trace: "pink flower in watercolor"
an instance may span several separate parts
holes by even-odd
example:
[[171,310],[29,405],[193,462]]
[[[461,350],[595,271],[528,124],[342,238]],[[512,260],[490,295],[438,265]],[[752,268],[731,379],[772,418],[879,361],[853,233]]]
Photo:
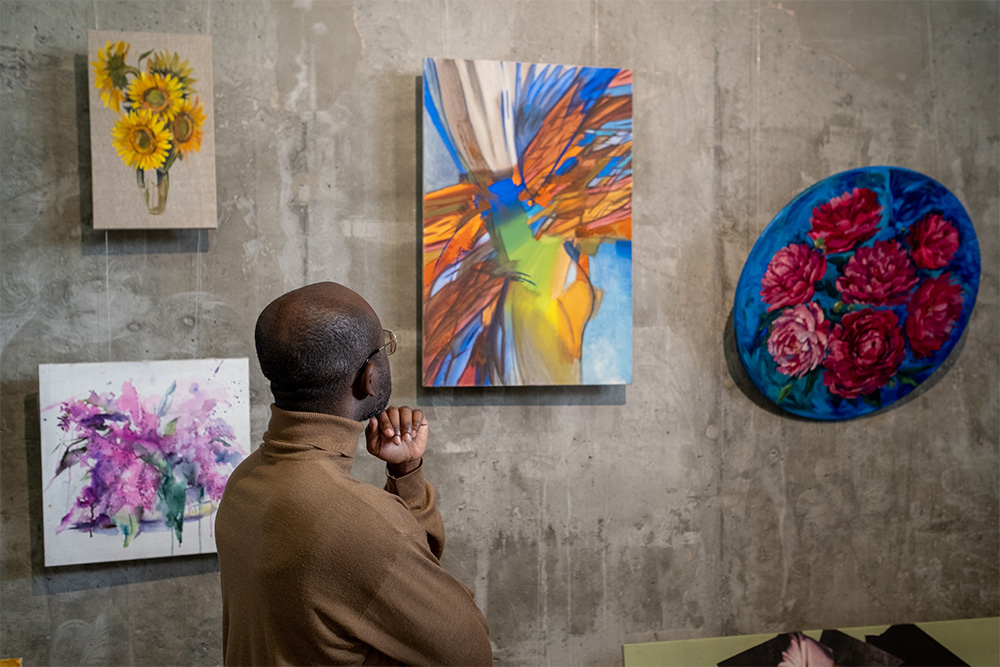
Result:
[[830,392],[847,399],[854,399],[871,393],[886,385],[896,373],[906,354],[904,341],[898,317],[892,311],[867,308],[845,314],[841,324],[834,327],[827,356],[823,364],[824,370],[823,379]]
[[181,543],[184,517],[202,511],[202,504],[219,502],[230,472],[242,458],[242,453],[232,445],[235,435],[230,425],[213,414],[217,405],[228,402],[225,388],[200,389],[194,383],[176,393],[176,383],[162,396],[140,396],[131,382],[124,382],[120,395],[91,393],[88,399],[64,403],[59,420],[60,428],[74,438],[64,452],[55,475],[78,464],[88,470],[89,482],[79,494],[72,508],[61,521],[58,531],[70,528],[87,531],[117,527],[125,536],[125,547],[139,533],[143,521],[164,521]]
[[964,299],[961,285],[952,282],[950,274],[943,274],[937,277],[925,280],[914,293],[907,306],[907,318],[905,330],[915,357],[921,358],[929,356],[940,349],[948,341],[955,323],[961,315]]
[[918,282],[916,271],[905,248],[896,240],[887,240],[875,243],[872,247],[859,248],[844,267],[842,276],[836,280],[836,287],[842,294],[843,303],[859,303],[879,306],[903,304],[907,301],[911,290]]
[[73,424],[86,423],[90,421],[105,421],[106,417],[105,410],[99,404],[103,399],[92,391],[87,401],[76,401],[63,403],[59,419],[59,429],[69,432]]
[[910,246],[914,262],[921,268],[930,270],[942,268],[950,262],[957,252],[959,245],[959,234],[957,228],[942,216],[935,213],[928,213],[923,219],[912,226],[907,239]]
[[779,315],[771,326],[771,332],[768,342],[768,351],[777,364],[777,370],[785,375],[798,378],[818,367],[825,357],[832,324],[827,320],[821,307],[815,301],[804,304],[799,304]]
[[[122,388],[122,392],[116,403],[117,409],[130,417],[129,422],[131,431],[141,438],[149,440],[156,441],[161,416],[158,403],[163,401],[157,401],[157,397],[140,397],[131,382],[125,382]],[[168,389],[167,398],[171,395]],[[163,406],[168,407],[169,403]]]
[[786,306],[800,304],[810,300],[815,292],[814,283],[822,278],[826,271],[826,261],[822,254],[810,248],[808,244],[791,244],[775,252],[761,281],[761,298],[769,305],[767,312]]
[[845,193],[813,209],[811,219],[811,230],[808,234],[818,248],[829,254],[844,252],[869,239],[877,232],[883,209],[875,192],[867,188],[856,188],[851,192]]
[[801,633],[792,633],[789,646],[782,654],[782,660],[778,663],[778,667],[834,667],[833,653],[830,648]]

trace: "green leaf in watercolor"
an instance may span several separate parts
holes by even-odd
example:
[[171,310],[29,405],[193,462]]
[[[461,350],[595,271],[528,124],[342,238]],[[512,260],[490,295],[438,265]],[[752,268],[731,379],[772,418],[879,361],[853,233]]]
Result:
[[794,381],[792,381],[783,386],[779,392],[776,402],[780,403],[786,399],[790,394],[794,385]]
[[139,514],[123,509],[113,515],[112,520],[115,525],[124,536],[124,547],[129,547],[132,541],[139,531],[139,523],[141,516],[141,509],[135,511]]
[[158,490],[159,502],[157,508],[165,517],[166,525],[174,530],[178,543],[182,543],[182,533],[183,527],[187,485],[175,476],[171,470],[162,476],[160,486]]
[[179,418],[175,418],[166,424],[163,434],[165,436],[172,436],[176,434],[177,428],[177,423]]

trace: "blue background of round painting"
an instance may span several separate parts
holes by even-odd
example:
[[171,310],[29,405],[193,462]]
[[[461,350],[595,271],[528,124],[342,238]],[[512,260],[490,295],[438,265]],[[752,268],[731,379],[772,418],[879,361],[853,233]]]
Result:
[[[815,246],[808,235],[813,209],[855,188],[868,188],[876,193],[883,210],[878,232],[872,238],[856,247],[872,246],[876,242],[896,238],[902,241],[911,226],[931,211],[939,212],[958,228],[960,244],[955,257],[941,270],[929,271],[917,268],[921,280],[949,270],[963,289],[964,299],[962,312],[947,342],[932,356],[915,360],[909,346],[899,371],[910,370],[918,386],[943,363],[962,335],[973,309],[980,278],[980,252],[972,222],[958,199],[941,184],[919,173],[895,167],[868,167],[839,173],[822,180],[800,193],[775,216],[759,237],[746,261],[737,286],[734,309],[734,328],[739,356],[753,382],[772,401],[777,403],[779,392],[793,378],[779,373],[763,339],[766,330],[758,331],[767,306],[760,297],[761,280],[773,255],[783,247],[797,242]],[[808,394],[804,391],[807,379],[799,378],[787,398],[779,406],[798,415],[825,420],[847,419],[877,410],[880,406],[862,400],[837,402],[819,378]],[[897,381],[894,387],[882,387],[881,407],[886,407],[910,393],[915,387]],[[818,289],[813,299],[829,314],[838,298]],[[828,257],[825,280],[831,280],[840,273]],[[891,309],[899,318],[901,327],[905,324],[906,306],[880,308]],[[834,256],[850,257],[854,250]]]

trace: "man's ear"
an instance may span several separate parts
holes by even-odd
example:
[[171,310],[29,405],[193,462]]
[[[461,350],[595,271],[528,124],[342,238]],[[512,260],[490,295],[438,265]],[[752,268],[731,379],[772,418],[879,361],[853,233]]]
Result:
[[376,371],[374,359],[368,362],[359,374],[357,379],[352,388],[355,399],[361,401],[375,394],[377,369]]

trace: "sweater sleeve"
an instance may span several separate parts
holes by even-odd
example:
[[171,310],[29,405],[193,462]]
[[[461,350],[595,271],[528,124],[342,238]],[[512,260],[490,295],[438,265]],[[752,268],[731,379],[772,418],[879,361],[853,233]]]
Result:
[[401,663],[413,665],[454,665],[485,666],[492,665],[492,653],[486,621],[474,601],[471,591],[443,569],[415,534],[412,539],[404,540],[381,585],[362,615],[358,638]]
[[424,479],[422,466],[413,472],[398,478],[386,473],[387,479],[384,490],[402,499],[419,525],[425,532],[428,546],[435,557],[440,558],[443,552],[445,540],[443,522],[437,506],[437,497],[436,490],[431,483]]

